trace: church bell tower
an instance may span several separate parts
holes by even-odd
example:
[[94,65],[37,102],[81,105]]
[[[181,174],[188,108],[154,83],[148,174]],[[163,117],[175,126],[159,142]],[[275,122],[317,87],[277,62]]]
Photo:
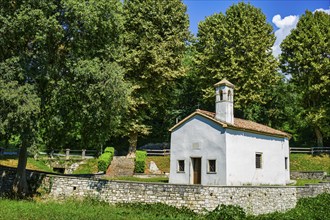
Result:
[[216,90],[216,119],[230,124],[234,124],[234,112],[233,108],[234,92],[234,85],[227,80],[225,79],[224,79],[214,85],[214,86]]

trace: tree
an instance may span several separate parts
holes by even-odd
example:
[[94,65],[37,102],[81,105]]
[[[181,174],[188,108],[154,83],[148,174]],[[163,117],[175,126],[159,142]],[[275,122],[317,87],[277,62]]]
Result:
[[[18,92],[24,88],[24,93],[33,87],[33,93],[25,93],[34,101],[36,95],[40,100],[39,104],[40,114],[33,114],[33,123],[38,122],[39,133],[47,144],[54,143],[55,137],[63,136],[67,138],[58,139],[57,146],[65,147],[68,141],[68,137],[78,138],[79,146],[94,147],[103,143],[109,139],[119,125],[120,117],[124,111],[127,102],[128,86],[123,81],[122,69],[114,62],[121,55],[122,32],[123,28],[122,9],[120,0],[91,0],[87,1],[69,0],[37,1],[33,0],[21,1],[4,1],[0,0],[0,78],[8,83],[16,83]],[[26,177],[23,171],[26,163],[26,149],[33,140],[28,124],[26,124],[20,136],[22,142],[17,179],[24,185],[26,181]],[[56,130],[51,122],[60,125],[69,125],[64,130],[60,127]],[[3,132],[7,135],[15,134],[14,130],[6,128]],[[7,111],[6,105],[0,105],[1,111]],[[15,91],[11,88],[4,87],[4,91]],[[75,104],[79,108],[67,109]],[[18,102],[17,106],[26,104]],[[26,120],[21,123],[27,123],[30,121]],[[29,144],[26,142],[31,136]],[[18,189],[19,192],[26,189]],[[16,99],[20,100],[18,94]],[[63,116],[64,112],[69,114]],[[53,139],[52,134],[56,134]],[[37,102],[33,103],[37,106]]]
[[280,57],[281,63],[282,71],[291,76],[290,83],[294,84],[297,90],[301,95],[300,105],[304,109],[301,113],[301,120],[306,120],[308,124],[314,131],[318,146],[323,146],[323,137],[330,137],[330,130],[329,126],[330,122],[330,73],[330,46],[329,42],[330,36],[330,15],[323,12],[311,12],[307,11],[299,20],[296,28],[286,38],[281,45],[282,53]]
[[58,63],[59,76],[51,80],[47,107],[43,121],[45,129],[45,135],[47,144],[49,148],[62,147],[91,148],[100,147],[114,135],[118,132],[121,116],[126,110],[130,90],[128,84],[123,81],[123,69],[115,62],[121,55],[123,27],[122,4],[119,0],[95,0],[91,1],[65,0],[56,8],[60,12],[58,20],[63,27],[63,36],[59,49],[63,61]]
[[225,77],[235,85],[235,113],[242,117],[259,121],[263,121],[260,117],[260,107],[271,99],[267,96],[268,90],[272,90],[273,85],[277,83],[281,78],[277,70],[278,65],[276,60],[273,56],[271,50],[275,40],[272,27],[271,25],[267,23],[265,15],[258,9],[249,4],[243,3],[239,3],[228,8],[225,14],[219,13],[208,17],[199,24],[196,47],[197,53],[194,61],[198,79],[196,83],[200,90],[203,90],[204,95],[201,101],[207,109],[214,109],[214,90],[213,85]]
[[113,136],[117,134],[120,126],[121,118],[128,105],[128,97],[130,93],[129,85],[123,79],[123,69],[114,63],[108,63],[102,62],[97,58],[92,60],[85,60],[79,61],[71,67],[68,76],[58,81],[57,86],[53,91],[46,113],[49,117],[45,124],[48,131],[45,133],[48,146],[56,147],[60,144],[63,146],[74,146],[79,149],[84,149],[89,148],[94,149],[102,146]]
[[1,105],[0,112],[0,133],[4,134],[8,133],[12,135],[19,135],[21,142],[20,147],[18,168],[13,187],[14,192],[20,197],[25,197],[28,193],[28,187],[26,179],[26,169],[25,169],[27,161],[27,148],[32,147],[36,133],[37,121],[40,110],[40,98],[36,95],[35,90],[32,85],[27,84],[19,85],[17,81],[6,81],[0,78],[0,101]]
[[[185,49],[185,42],[189,35],[188,28],[188,18],[186,12],[186,8],[180,0],[163,1],[153,0],[124,0],[125,28],[124,42],[125,48],[125,55],[121,63],[126,69],[125,78],[131,82],[133,86],[133,90],[130,108],[125,125],[126,134],[129,136],[130,152],[135,152],[137,144],[137,139],[139,134],[148,134],[152,128],[151,123],[157,120],[159,125],[164,125],[168,107],[172,103],[174,92],[175,80],[184,75],[184,71],[181,63]],[[160,126],[153,129],[164,129]]]
[[[20,197],[23,197],[29,194],[27,185],[25,169],[27,160],[27,148],[31,147],[34,141],[41,103],[39,90],[51,72],[48,66],[49,62],[56,53],[56,41],[61,35],[61,27],[56,21],[56,14],[52,12],[53,4],[34,1],[1,1],[0,18],[0,65],[1,97],[2,103],[0,107],[1,116],[2,132],[9,136],[18,135],[20,138],[20,149],[17,173],[13,187],[14,193]],[[55,40],[49,43],[49,39]]]

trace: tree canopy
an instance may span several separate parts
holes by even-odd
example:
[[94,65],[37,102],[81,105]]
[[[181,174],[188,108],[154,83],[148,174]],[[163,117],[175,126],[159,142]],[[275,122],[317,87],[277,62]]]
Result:
[[[15,108],[8,108],[13,112],[7,113],[6,118],[1,118],[1,125],[6,124],[10,115],[18,114],[17,109],[28,109],[20,98],[27,97],[40,102],[34,102],[41,114],[36,115],[33,122],[37,121],[40,140],[48,147],[63,148],[67,147],[84,148],[95,148],[106,143],[118,130],[121,117],[126,111],[130,89],[123,77],[123,70],[116,61],[121,54],[123,24],[122,3],[118,0],[93,0],[89,1],[65,0],[44,2],[40,1],[28,0],[26,1],[1,1],[0,18],[0,79],[6,80],[7,85],[17,85],[17,94],[12,87],[6,86],[1,87],[4,94],[16,94]],[[24,151],[19,155],[23,162],[19,168],[24,172],[26,160],[26,148],[31,145],[24,142],[24,136],[32,132],[23,131],[20,135]],[[15,134],[13,129],[2,129],[6,137]],[[6,104],[0,110],[7,111]],[[24,185],[24,177],[20,177]],[[28,120],[23,123],[27,126]],[[24,112],[18,111],[24,116]]]
[[[175,80],[184,75],[184,71],[181,63],[185,49],[185,42],[188,38],[189,34],[188,29],[188,18],[185,5],[179,0],[164,1],[152,0],[143,1],[139,0],[124,0],[125,26],[124,42],[125,54],[122,63],[126,70],[125,78],[133,84],[133,89],[131,106],[125,126],[130,138],[130,144],[134,152],[137,144],[137,134],[148,134],[152,128],[152,121],[159,119],[159,124],[165,122],[164,118],[168,113],[166,112],[172,101]],[[157,129],[163,129],[158,126]]]
[[277,61],[273,56],[271,50],[275,40],[272,27],[266,20],[266,18],[262,11],[249,4],[243,3],[239,3],[228,8],[225,14],[220,13],[209,16],[199,24],[196,47],[197,52],[195,63],[197,70],[199,89],[204,91],[204,96],[201,102],[208,108],[214,104],[214,90],[213,85],[225,77],[235,85],[235,113],[240,116],[250,119],[259,120],[259,112],[260,106],[267,103],[270,99],[268,90],[272,90],[272,85],[276,84],[280,79],[277,69]]
[[330,15],[323,12],[316,11],[314,13],[307,11],[300,19],[297,26],[285,40],[281,44],[282,53],[280,58],[281,62],[282,71],[291,76],[290,82],[296,86],[296,91],[302,95],[299,103],[303,110],[300,114],[300,120],[306,120],[309,127],[314,130],[318,146],[323,146],[323,137],[330,138],[330,99],[330,62],[329,58],[330,54],[330,46],[329,42],[330,36]]

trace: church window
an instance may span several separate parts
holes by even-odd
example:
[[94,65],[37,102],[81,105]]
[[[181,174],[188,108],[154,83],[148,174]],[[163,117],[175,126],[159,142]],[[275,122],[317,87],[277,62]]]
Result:
[[230,89],[228,92],[228,100],[231,101],[232,101],[232,93]]
[[184,160],[178,160],[178,164],[177,171],[180,172],[184,172],[185,170],[185,165]]
[[216,171],[216,160],[208,160],[208,173],[215,173]]
[[220,101],[224,100],[223,99],[223,91],[221,89],[220,94]]
[[285,168],[287,171],[288,167],[288,157],[285,157]]
[[262,167],[262,153],[256,153],[256,161],[255,159],[256,164],[256,168],[261,169]]

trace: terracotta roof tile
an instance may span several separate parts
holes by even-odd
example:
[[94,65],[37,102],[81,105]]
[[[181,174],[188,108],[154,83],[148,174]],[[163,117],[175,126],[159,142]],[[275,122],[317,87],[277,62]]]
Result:
[[196,112],[206,116],[210,117],[216,121],[222,122],[220,123],[222,124],[226,124],[230,129],[230,127],[235,128],[239,130],[248,130],[257,132],[264,133],[272,135],[277,135],[282,136],[291,137],[289,134],[279,130],[274,129],[268,126],[264,125],[251,121],[238,118],[234,118],[234,124],[230,124],[223,121],[220,121],[215,118],[215,114],[216,113],[198,109],[197,108]]

